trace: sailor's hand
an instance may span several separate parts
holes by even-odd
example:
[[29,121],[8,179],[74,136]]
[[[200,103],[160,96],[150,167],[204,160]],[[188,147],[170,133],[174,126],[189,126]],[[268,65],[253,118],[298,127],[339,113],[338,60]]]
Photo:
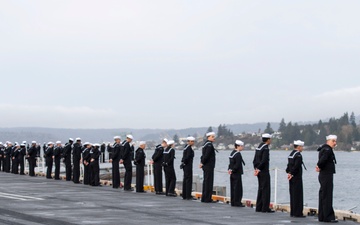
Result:
[[232,174],[232,170],[228,170],[228,174],[231,175]]
[[123,164],[123,160],[121,158],[120,163],[121,164]]
[[151,159],[150,164],[153,165],[154,163],[153,159],[152,161]]
[[256,169],[254,172],[254,176],[258,176],[260,172],[260,170]]
[[289,181],[293,178],[293,177],[294,176],[289,173],[287,177]]
[[315,169],[316,169],[316,172],[320,172],[321,170],[317,165]]
[[199,167],[200,169],[203,168],[203,164],[200,164]]
[[94,162],[94,159],[91,159],[91,162]]
[[113,160],[111,159],[109,161],[111,164]]

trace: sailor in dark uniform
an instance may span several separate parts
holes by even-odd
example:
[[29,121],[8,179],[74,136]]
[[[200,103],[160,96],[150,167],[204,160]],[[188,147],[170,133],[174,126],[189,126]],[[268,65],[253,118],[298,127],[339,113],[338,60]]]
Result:
[[203,186],[201,202],[207,203],[211,203],[215,201],[212,200],[213,187],[214,179],[214,171],[216,159],[216,151],[213,145],[213,143],[215,140],[215,134],[214,132],[210,132],[206,134],[207,140],[204,144],[202,148],[202,152],[200,168],[204,169],[203,170],[203,174],[204,179],[203,182]]
[[5,149],[3,144],[4,143],[0,142],[0,171],[4,171],[4,149]]
[[63,156],[63,161],[65,165],[66,175],[66,181],[71,181],[72,170],[71,159],[72,147],[73,143],[73,139],[71,138],[70,137],[68,143],[66,143],[63,149],[62,158]]
[[86,185],[90,185],[90,179],[91,175],[90,166],[91,155],[90,152],[92,148],[92,144],[87,142],[87,143],[84,144],[84,148],[82,152],[82,160],[84,168],[83,180],[83,184]]
[[136,166],[136,192],[141,193],[145,192],[144,191],[144,179],[145,173],[144,175],[144,170],[146,155],[144,151],[146,146],[146,143],[142,141],[139,144],[139,148],[136,150],[135,155],[134,163]]
[[116,189],[120,187],[120,177],[119,166],[122,149],[121,140],[120,136],[115,136],[114,138],[115,142],[112,147],[110,146],[108,146],[108,150],[111,152],[111,156],[110,161],[112,164],[112,184],[113,188],[117,188]]
[[15,146],[13,147],[11,151],[12,163],[12,168],[11,173],[16,174],[20,173],[19,172],[19,164],[18,157],[19,153],[21,150],[21,149],[19,144],[15,144]]
[[60,180],[60,166],[61,162],[62,148],[61,141],[57,141],[54,149],[53,156],[55,167],[55,174],[54,179],[56,180]]
[[262,134],[262,143],[256,149],[253,164],[255,171],[254,175],[258,177],[258,191],[256,205],[256,212],[273,213],[274,211],[270,209],[270,197],[271,193],[270,178],[269,166],[270,156],[269,151],[270,153],[269,145],[271,144],[271,140],[272,136],[269,134]]
[[230,176],[231,201],[231,206],[236,207],[245,207],[242,203],[243,189],[242,181],[243,167],[245,164],[242,157],[241,152],[244,148],[244,144],[241,140],[236,140],[235,145],[235,150],[232,151],[229,157],[229,161],[230,161],[228,169],[228,172]]
[[94,143],[94,148],[90,150],[90,166],[91,176],[90,185],[93,186],[101,186],[100,183],[100,168],[99,166],[101,154],[100,148],[100,144],[96,143],[95,145]]
[[133,188],[131,187],[132,177],[132,158],[133,160],[132,152],[133,152],[131,143],[133,139],[133,137],[132,135],[128,135],[126,136],[126,140],[123,144],[123,149],[120,160],[120,164],[123,164],[125,168],[124,186],[124,190],[127,191],[133,191]]
[[106,146],[105,142],[103,143],[102,144],[100,148],[101,152],[101,163],[105,163],[105,154]]
[[25,175],[25,157],[27,153],[26,152],[26,143],[24,142],[19,146],[21,147],[18,155],[18,162],[20,166],[20,175]]
[[183,157],[181,163],[182,161],[180,168],[183,169],[184,175],[183,174],[183,179],[182,198],[185,200],[193,200],[192,194],[193,176],[193,165],[194,151],[192,148],[195,142],[195,138],[193,137],[187,137],[187,144],[184,149],[183,152]]
[[333,148],[335,148],[337,144],[337,135],[330,135],[326,137],[327,142],[318,149],[319,153],[319,159],[317,164],[316,171],[319,172],[319,181],[320,185],[319,196],[318,220],[321,222],[330,222],[335,223],[339,221],[335,219],[335,214],[333,208],[333,176],[335,173],[335,168],[336,160]]
[[45,150],[44,157],[45,155],[46,161],[47,170],[46,177],[48,179],[52,179],[52,178],[51,174],[52,176],[53,161],[54,147],[54,143],[50,142],[49,141],[48,146]]
[[11,156],[12,144],[11,142],[7,142],[6,145],[4,152],[4,172],[9,173],[10,173],[11,169]]
[[288,175],[289,184],[290,198],[290,217],[305,217],[303,214],[303,190],[302,171],[303,159],[301,153],[303,150],[304,142],[299,140],[294,142],[294,150],[290,154],[288,158],[288,162],[287,166],[286,171]]
[[72,179],[74,183],[80,183],[80,165],[82,149],[81,139],[80,138],[76,138],[75,143],[73,146],[73,152],[72,150],[73,158],[73,179]]
[[177,195],[175,192],[176,179],[176,175],[174,167],[175,151],[174,147],[175,143],[172,139],[167,142],[168,146],[164,151],[163,153],[164,155],[163,164],[165,176],[166,190],[165,194],[167,195],[165,196],[176,197]]
[[161,195],[164,194],[163,191],[163,184],[162,180],[163,176],[162,170],[163,156],[164,149],[167,148],[167,139],[163,139],[162,143],[156,146],[154,153],[152,156],[152,160],[151,163],[153,164],[154,174],[154,188],[157,195]]
[[29,149],[27,154],[27,158],[29,163],[29,176],[35,176],[36,159],[37,153],[37,145],[36,141],[32,141],[31,147]]

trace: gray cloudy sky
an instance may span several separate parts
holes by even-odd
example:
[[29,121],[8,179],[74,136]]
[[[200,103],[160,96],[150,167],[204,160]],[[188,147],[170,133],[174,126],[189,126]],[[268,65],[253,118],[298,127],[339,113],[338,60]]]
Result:
[[358,12],[360,1],[287,1],[239,1],[215,1],[211,0],[197,1],[150,1],[146,0],[110,1],[23,1],[1,0],[0,5],[0,74],[1,78],[0,97],[0,127],[33,126],[66,128],[180,128],[216,125],[223,123],[279,122],[283,117],[288,121],[310,121],[341,115],[348,110],[360,115],[360,16]]

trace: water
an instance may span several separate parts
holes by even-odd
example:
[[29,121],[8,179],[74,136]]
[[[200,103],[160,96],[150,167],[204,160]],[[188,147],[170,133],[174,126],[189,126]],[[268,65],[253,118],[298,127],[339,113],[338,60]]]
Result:
[[[360,172],[359,164],[360,152],[335,152],[337,160],[336,173],[334,176],[334,193],[333,204],[335,209],[348,210],[355,207],[354,212],[360,213],[360,196],[358,192],[360,188]],[[304,204],[310,207],[318,207],[318,192],[319,190],[318,173],[314,170],[318,159],[318,152],[314,151],[305,151],[302,153],[305,164],[308,170],[303,170],[304,196]],[[289,200],[288,182],[285,170],[287,163],[287,158],[291,151],[270,151],[270,168],[278,167],[278,187],[277,202],[288,204]],[[257,179],[253,174],[252,162],[254,155],[254,151],[243,151],[242,154],[246,165],[244,168],[245,172],[243,176],[244,199],[256,199],[257,191]],[[216,161],[215,176],[214,185],[219,186],[226,186],[227,194],[229,197],[230,191],[230,183],[227,171],[229,161],[228,157],[231,151],[221,151],[217,154]],[[182,180],[183,174],[179,168],[182,156],[182,151],[176,151],[175,169],[177,174],[177,180]],[[194,174],[198,174],[202,176],[202,170],[197,167],[200,161],[201,151],[195,151],[194,168]],[[271,176],[272,190],[271,201],[274,202],[274,170],[271,170]],[[147,151],[147,159],[151,159],[152,151]]]

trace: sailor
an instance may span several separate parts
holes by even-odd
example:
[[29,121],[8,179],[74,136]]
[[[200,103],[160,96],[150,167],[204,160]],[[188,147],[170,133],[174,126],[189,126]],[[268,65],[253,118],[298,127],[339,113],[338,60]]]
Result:
[[48,142],[46,150],[44,155],[46,159],[46,163],[47,169],[46,178],[48,179],[52,179],[52,173],[53,161],[54,147],[54,143],[52,142]]
[[53,155],[53,159],[55,163],[55,174],[54,179],[56,180],[60,180],[60,168],[61,160],[62,150],[62,146],[61,141],[57,141],[54,150]]
[[112,187],[118,189],[120,186],[120,176],[119,167],[120,157],[122,150],[121,140],[120,136],[115,136],[114,138],[115,142],[113,145],[113,146],[108,145],[108,150],[110,150],[111,154],[110,162],[112,163]]
[[316,167],[316,171],[319,172],[319,180],[320,184],[319,197],[318,220],[321,222],[327,222],[336,223],[339,221],[335,219],[335,214],[333,208],[333,175],[336,173],[335,168],[336,160],[335,155],[333,150],[337,144],[337,135],[330,135],[326,137],[327,143],[318,148],[319,153],[319,157],[318,162]]
[[294,149],[288,157],[288,162],[286,170],[289,182],[290,202],[290,217],[305,217],[303,214],[303,190],[302,171],[303,159],[301,153],[303,150],[304,142],[298,140],[294,142]]
[[90,185],[91,174],[90,167],[90,163],[91,157],[90,152],[92,148],[92,144],[88,142],[87,141],[84,145],[84,147],[82,153],[82,160],[84,168],[83,180],[83,184],[86,185]]
[[10,173],[11,169],[11,159],[12,143],[10,142],[6,142],[6,144],[4,152],[4,172],[9,173]]
[[65,163],[66,177],[66,181],[71,181],[72,168],[71,161],[71,153],[72,151],[73,139],[71,138],[70,137],[68,143],[66,143],[63,149],[63,154],[62,154],[64,165]]
[[100,183],[100,173],[99,162],[101,155],[100,146],[101,145],[97,143],[93,145],[95,147],[90,150],[90,175],[91,173],[90,181],[90,185],[93,186],[101,186]]
[[182,198],[185,200],[193,200],[192,194],[193,176],[193,165],[194,151],[192,148],[195,142],[195,138],[193,137],[187,137],[187,143],[183,151],[183,157],[181,161],[182,162],[180,168],[181,170],[182,168],[184,173],[183,178]]
[[37,153],[37,145],[36,141],[32,141],[31,146],[28,151],[27,156],[27,157],[29,164],[29,176],[35,176],[36,159]]
[[77,184],[80,183],[80,165],[82,149],[81,138],[77,138],[75,139],[75,143],[73,146],[73,152],[72,150],[73,158],[73,182]]
[[144,151],[146,147],[146,142],[142,141],[139,144],[139,148],[136,150],[135,155],[134,163],[136,166],[136,192],[141,193],[145,192],[144,191],[144,172],[145,162],[146,156]]
[[101,162],[104,163],[105,163],[105,152],[106,146],[105,142],[103,142],[100,148],[101,152]]
[[271,213],[276,212],[269,208],[270,206],[270,194],[271,190],[270,183],[270,177],[269,166],[270,156],[269,151],[270,153],[269,145],[271,144],[271,140],[272,136],[266,133],[262,135],[262,143],[256,149],[253,164],[255,170],[254,174],[258,179],[258,189],[256,207],[256,212]]
[[162,180],[163,176],[162,172],[163,154],[165,148],[167,148],[167,139],[163,139],[162,143],[156,146],[155,149],[153,156],[152,154],[152,159],[151,164],[153,164],[154,174],[154,188],[157,195],[163,195],[163,184]]
[[214,179],[214,171],[216,160],[216,151],[213,145],[213,143],[215,140],[215,133],[213,132],[208,132],[206,135],[207,139],[203,146],[202,147],[202,151],[201,162],[199,167],[203,170],[203,178],[204,176],[201,202],[206,203],[211,203],[216,202],[212,200],[213,187]]
[[244,144],[241,140],[236,140],[235,143],[235,150],[232,151],[229,157],[229,161],[230,161],[228,169],[228,172],[230,176],[231,201],[231,206],[236,207],[245,207],[242,203],[243,189],[242,181],[243,167],[245,164],[242,157],[241,152],[244,148]]
[[11,153],[12,161],[12,171],[10,171],[14,174],[18,174],[19,172],[19,162],[18,157],[21,150],[21,148],[19,144],[16,144],[12,149]]
[[163,154],[164,154],[163,160],[163,164],[165,176],[166,189],[166,193],[165,191],[166,196],[175,197],[178,195],[175,192],[176,179],[176,175],[174,167],[175,152],[174,145],[175,147],[175,143],[172,139],[167,142],[168,147],[164,150]]
[[20,146],[20,148],[18,156],[18,162],[20,166],[20,175],[25,175],[25,157],[27,153],[26,152],[26,142],[23,142]]
[[124,186],[124,190],[127,191],[133,191],[133,188],[131,187],[132,177],[132,157],[133,159],[132,152],[133,152],[131,143],[133,139],[133,137],[132,135],[128,135],[126,136],[126,140],[123,144],[123,150],[120,159],[120,164],[123,164],[125,168]]
[[4,143],[0,142],[0,171],[4,171],[4,149],[5,149],[3,144]]

